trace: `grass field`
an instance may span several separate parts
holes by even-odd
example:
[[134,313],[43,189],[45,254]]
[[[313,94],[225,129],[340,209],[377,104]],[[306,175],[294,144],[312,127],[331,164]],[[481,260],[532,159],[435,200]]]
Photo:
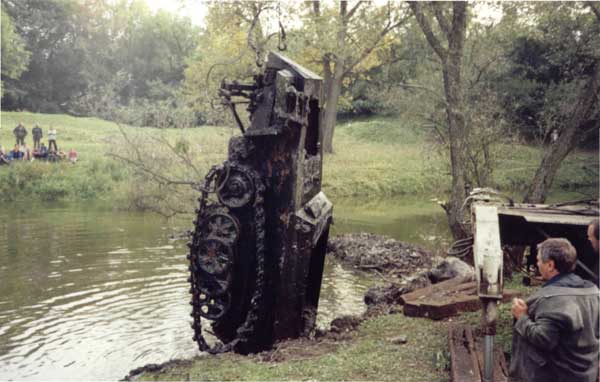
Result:
[[[335,153],[324,157],[324,190],[330,197],[383,197],[402,194],[444,198],[449,189],[450,179],[446,165],[440,160],[424,132],[392,116],[342,122],[337,128],[334,144]],[[50,124],[58,129],[58,147],[66,151],[74,147],[78,151],[80,160],[77,164],[21,163],[0,168],[0,201],[23,199],[53,200],[62,199],[105,199],[125,202],[136,188],[131,185],[144,179],[132,177],[128,167],[106,154],[122,149],[123,142],[119,128],[116,124],[94,118],[79,118],[63,115],[36,114],[25,112],[2,112],[0,135],[0,144],[9,149],[14,143],[12,129],[21,120],[29,131],[35,122],[39,123],[46,134]],[[238,132],[229,128],[207,126],[194,129],[173,129],[137,128],[124,126],[123,131],[133,136],[162,137],[175,144],[180,140],[191,146],[200,172],[206,172],[210,166],[225,159],[228,139]],[[497,145],[498,164],[491,186],[520,199],[541,158],[541,150],[523,145]],[[553,192],[559,199],[579,197],[596,189],[598,174],[597,152],[578,152],[570,155],[563,164],[554,184]],[[33,145],[30,133],[25,140],[28,145]],[[140,140],[142,145],[153,145],[152,141]],[[584,170],[584,166],[595,169],[595,173]]]

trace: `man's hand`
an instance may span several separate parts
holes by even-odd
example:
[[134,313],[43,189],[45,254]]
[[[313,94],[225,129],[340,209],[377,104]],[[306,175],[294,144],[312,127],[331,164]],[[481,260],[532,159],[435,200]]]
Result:
[[517,319],[519,319],[523,314],[527,315],[528,313],[528,307],[524,300],[518,298],[514,298],[512,302],[512,309],[511,309],[513,316]]

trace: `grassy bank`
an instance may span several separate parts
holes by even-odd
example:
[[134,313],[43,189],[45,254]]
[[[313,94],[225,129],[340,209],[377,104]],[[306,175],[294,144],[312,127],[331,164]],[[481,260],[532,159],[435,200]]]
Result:
[[[450,180],[445,164],[436,156],[424,132],[413,126],[408,126],[397,118],[380,117],[364,120],[347,121],[336,127],[335,154],[325,156],[323,188],[331,198],[350,196],[383,197],[400,194],[443,197],[448,192]],[[0,201],[23,199],[56,200],[61,199],[107,199],[125,202],[135,189],[131,184],[137,181],[122,163],[106,155],[123,142],[117,124],[93,118],[79,118],[62,115],[37,114],[24,112],[2,112],[0,144],[9,149],[14,143],[12,129],[20,120],[28,127],[27,145],[32,145],[31,128],[37,121],[46,133],[50,125],[57,127],[59,147],[66,151],[73,147],[79,152],[80,162],[75,165],[40,163],[21,163],[0,168]],[[164,137],[171,142],[184,141],[195,147],[198,157],[198,169],[203,172],[226,157],[227,140],[236,131],[226,128],[213,127],[179,130],[142,129],[124,126],[126,134]],[[498,165],[492,186],[519,198],[533,175],[541,157],[541,150],[523,145],[497,146]],[[593,190],[598,183],[597,174],[586,172],[584,165],[597,168],[597,153],[578,152],[569,156],[560,169],[552,191],[562,199],[568,192],[570,197],[580,197],[579,192]]]
[[[228,354],[201,357],[168,365],[157,371],[147,371],[135,378],[144,381],[159,381],[194,380],[213,381],[236,380],[362,380],[422,382],[450,381],[449,369],[450,365],[447,334],[450,325],[461,323],[471,324],[477,331],[481,312],[473,312],[441,321],[407,317],[401,313],[380,316],[363,322],[356,331],[341,341],[292,341],[279,345],[273,352],[247,356]],[[512,333],[512,317],[510,313],[510,304],[500,304],[496,341],[506,352],[510,352]],[[522,287],[519,277],[507,283],[506,288],[518,289],[525,295],[531,294],[531,288]],[[406,336],[406,344],[394,344],[389,340],[399,336]]]

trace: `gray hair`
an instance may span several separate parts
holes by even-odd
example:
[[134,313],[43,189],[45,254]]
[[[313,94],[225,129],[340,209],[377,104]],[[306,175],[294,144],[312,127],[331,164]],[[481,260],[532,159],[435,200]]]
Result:
[[576,250],[568,240],[564,238],[550,238],[539,244],[537,248],[541,258],[544,263],[548,262],[549,260],[553,260],[556,268],[561,274],[573,271],[575,269],[577,258],[577,254]]

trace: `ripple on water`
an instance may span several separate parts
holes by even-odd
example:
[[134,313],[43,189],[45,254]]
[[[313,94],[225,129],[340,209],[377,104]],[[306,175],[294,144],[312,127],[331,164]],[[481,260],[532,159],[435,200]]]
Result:
[[[147,216],[59,208],[38,211],[40,215],[35,217],[11,215],[6,209],[0,209],[0,221],[14,220],[17,226],[25,222],[36,235],[36,246],[26,241],[16,232],[0,238],[0,251],[0,263],[12,265],[0,267],[0,280],[10,280],[0,283],[0,345],[0,379],[103,380],[120,379],[132,369],[148,363],[160,363],[176,357],[190,358],[198,352],[192,337],[187,277],[188,273],[182,242],[171,242],[163,224]],[[338,314],[359,313],[363,309],[362,294],[366,288],[355,274],[327,261],[318,318],[319,326],[326,326]],[[210,330],[209,321],[202,321],[205,334]],[[215,340],[207,334],[207,342]],[[26,281],[34,277],[36,282]]]

